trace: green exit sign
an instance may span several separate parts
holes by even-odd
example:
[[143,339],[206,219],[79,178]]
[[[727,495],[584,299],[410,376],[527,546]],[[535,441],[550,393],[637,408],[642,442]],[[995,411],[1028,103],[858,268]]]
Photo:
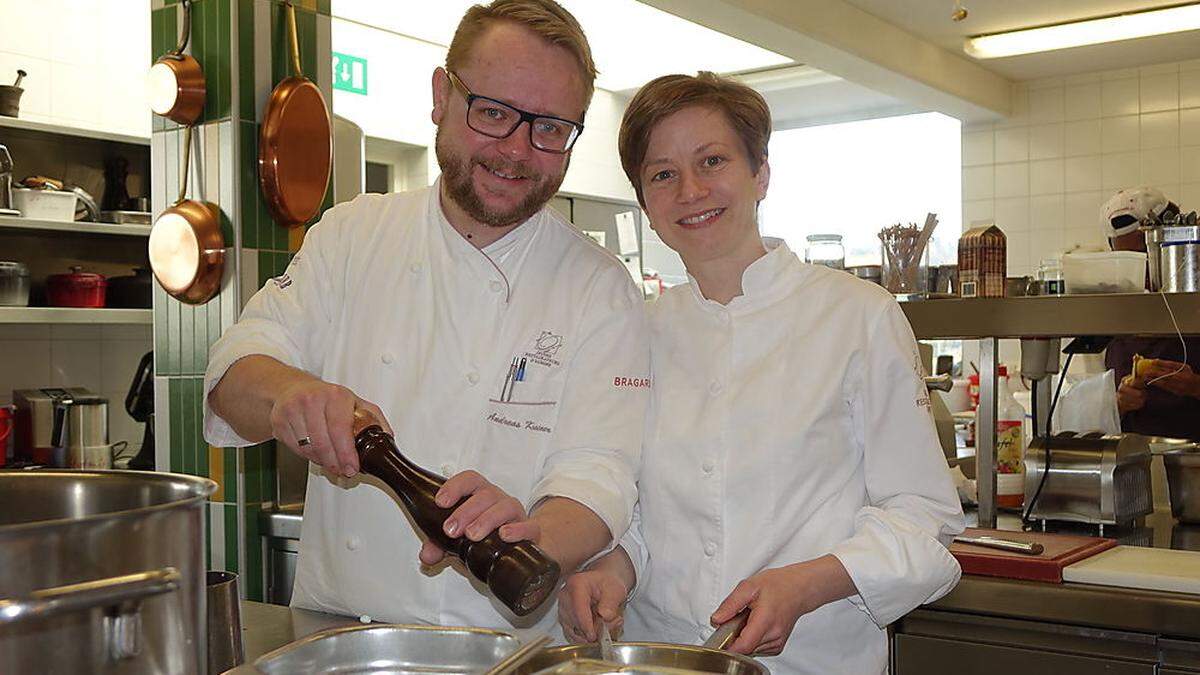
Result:
[[333,76],[333,89],[340,90],[367,96],[367,59],[340,53],[332,52]]

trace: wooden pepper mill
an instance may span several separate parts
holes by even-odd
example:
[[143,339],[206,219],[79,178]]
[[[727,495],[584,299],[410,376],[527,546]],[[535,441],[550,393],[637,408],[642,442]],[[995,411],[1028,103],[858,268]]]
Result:
[[503,541],[496,530],[477,543],[464,536],[451,537],[444,533],[443,524],[459,504],[444,509],[436,504],[435,497],[446,479],[413,463],[400,452],[393,439],[368,412],[357,409],[353,429],[361,470],[380,479],[395,491],[405,509],[427,537],[447,552],[463,561],[472,575],[486,584],[496,597],[518,616],[528,615],[548,599],[556,587],[560,574],[560,565],[530,541],[511,543]]

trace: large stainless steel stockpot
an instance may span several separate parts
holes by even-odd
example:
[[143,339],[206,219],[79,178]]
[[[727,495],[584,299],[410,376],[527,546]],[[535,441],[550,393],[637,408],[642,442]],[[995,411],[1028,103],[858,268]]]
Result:
[[204,528],[203,503],[217,486],[207,479],[164,473],[121,471],[7,471],[0,471],[0,673],[202,674],[206,667]]

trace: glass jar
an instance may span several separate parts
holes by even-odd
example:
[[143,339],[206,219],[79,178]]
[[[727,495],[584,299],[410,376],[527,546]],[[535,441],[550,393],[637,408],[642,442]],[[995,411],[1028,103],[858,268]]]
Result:
[[1061,262],[1059,258],[1048,258],[1042,260],[1039,266],[1038,277],[1041,287],[1041,293],[1047,295],[1062,295],[1065,291],[1063,273]]
[[821,265],[840,270],[844,269],[845,253],[842,241],[842,235],[836,234],[813,234],[806,237],[805,261],[812,264]]

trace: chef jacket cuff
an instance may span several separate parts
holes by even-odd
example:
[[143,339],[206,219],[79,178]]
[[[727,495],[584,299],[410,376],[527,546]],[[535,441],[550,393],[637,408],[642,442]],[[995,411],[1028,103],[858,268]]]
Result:
[[624,497],[606,491],[593,480],[561,475],[550,475],[536,485],[529,500],[530,509],[542,500],[552,497],[564,497],[580,503],[598,516],[610,530],[610,540],[603,548],[585,562],[582,567],[613,550],[620,541],[620,537],[628,527],[630,519],[630,508],[626,507]]
[[[843,565],[859,593],[848,599],[854,606],[868,615],[877,626],[884,628],[918,606],[937,599],[953,589],[961,575],[961,568],[949,551],[936,538],[917,532],[889,532],[885,535],[860,530],[859,534],[835,546],[832,553]],[[878,540],[881,535],[889,539],[904,537],[908,540],[899,545]]]
[[632,600],[645,586],[644,576],[649,568],[649,556],[647,548],[642,540],[635,523],[627,531],[620,541],[620,546],[624,549],[632,564],[635,576],[634,583],[627,595],[627,602]]
[[239,342],[236,346],[228,345],[218,353],[211,354],[205,377],[203,395],[203,428],[205,441],[215,447],[246,447],[256,444],[237,434],[227,422],[213,411],[208,403],[208,396],[232,365],[246,356],[257,355],[268,356],[286,364],[292,361],[291,355],[277,346],[266,342]]

